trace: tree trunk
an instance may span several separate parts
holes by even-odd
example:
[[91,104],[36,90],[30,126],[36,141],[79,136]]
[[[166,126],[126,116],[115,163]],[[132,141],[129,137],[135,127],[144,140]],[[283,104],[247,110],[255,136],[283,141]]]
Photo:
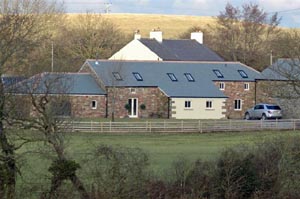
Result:
[[83,184],[77,176],[76,174],[72,176],[71,175],[70,179],[73,185],[79,193],[81,198],[82,199],[89,199],[90,197]]
[[[15,194],[16,176],[16,164],[14,150],[14,146],[10,145],[4,132],[3,123],[4,122],[0,121],[0,146],[2,150],[2,155],[4,156],[3,169],[4,175],[7,175],[6,179],[3,180],[3,184],[0,188],[0,189],[3,188],[4,189],[0,191],[0,193],[6,193],[6,197],[7,199],[11,199],[15,198]],[[5,190],[4,191],[5,187],[7,187],[7,190]]]

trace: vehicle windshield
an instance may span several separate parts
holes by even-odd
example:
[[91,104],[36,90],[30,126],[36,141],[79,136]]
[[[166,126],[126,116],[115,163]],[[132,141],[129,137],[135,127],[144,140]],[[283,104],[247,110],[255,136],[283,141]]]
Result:
[[281,108],[279,106],[275,105],[267,105],[267,107],[266,105],[267,109],[276,110],[281,110]]

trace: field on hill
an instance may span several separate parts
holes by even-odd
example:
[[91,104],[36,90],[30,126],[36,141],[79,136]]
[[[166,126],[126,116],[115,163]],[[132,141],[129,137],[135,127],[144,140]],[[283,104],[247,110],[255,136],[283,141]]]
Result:
[[[164,38],[178,38],[178,34],[179,35],[184,32],[191,27],[196,26],[206,27],[208,24],[213,25],[215,22],[215,18],[211,17],[199,16],[172,15],[145,14],[102,14],[103,17],[109,20],[118,26],[124,33],[129,34],[133,34],[136,30],[140,30],[141,35],[146,38],[149,37],[149,32],[153,29],[159,27],[163,32]],[[79,14],[68,14],[68,19],[71,20]]]
[[[272,132],[255,132],[233,133],[220,133],[198,134],[108,134],[86,133],[75,133],[66,137],[67,154],[75,159],[81,166],[80,175],[84,175],[89,164],[93,160],[91,155],[95,153],[96,148],[102,144],[106,145],[127,147],[134,148],[140,148],[149,155],[149,168],[154,171],[155,175],[163,177],[170,168],[175,160],[184,158],[188,161],[192,162],[200,158],[204,160],[213,160],[217,158],[221,151],[226,148],[238,145],[244,145],[251,144],[278,136],[300,136],[298,131],[289,132],[285,131],[283,132],[276,131]],[[45,149],[44,143],[34,143],[25,145],[22,151],[26,153],[22,155],[23,165],[21,169],[22,175],[22,179],[29,183],[38,183],[44,181],[49,175],[48,169],[50,165],[50,159],[55,156],[51,156],[51,151]]]

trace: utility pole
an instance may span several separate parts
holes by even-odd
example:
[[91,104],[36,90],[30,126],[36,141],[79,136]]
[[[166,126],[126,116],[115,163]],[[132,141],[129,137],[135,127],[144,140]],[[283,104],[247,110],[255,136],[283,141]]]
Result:
[[105,13],[108,14],[109,14],[110,10],[111,11],[110,7],[111,9],[112,3],[104,3],[105,5]]
[[51,61],[51,72],[55,71],[54,70],[54,45],[53,40],[51,45],[52,47],[52,51],[51,54],[52,52]]
[[273,51],[271,49],[270,58],[270,65],[273,65]]

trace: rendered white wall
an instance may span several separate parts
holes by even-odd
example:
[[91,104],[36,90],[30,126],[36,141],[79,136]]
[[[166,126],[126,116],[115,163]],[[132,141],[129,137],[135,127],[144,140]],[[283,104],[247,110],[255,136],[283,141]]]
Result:
[[[226,105],[224,104],[226,100],[225,98],[172,98],[172,118],[181,119],[220,119],[225,118],[225,114],[226,110],[222,108]],[[206,101],[212,101],[213,103],[213,108],[211,109],[207,109],[206,106]],[[185,108],[185,101],[191,101],[191,108]]]
[[154,61],[160,61],[162,60],[158,55],[153,52],[139,41],[140,40],[136,39],[130,42],[119,51],[109,58],[111,60],[135,60]]

